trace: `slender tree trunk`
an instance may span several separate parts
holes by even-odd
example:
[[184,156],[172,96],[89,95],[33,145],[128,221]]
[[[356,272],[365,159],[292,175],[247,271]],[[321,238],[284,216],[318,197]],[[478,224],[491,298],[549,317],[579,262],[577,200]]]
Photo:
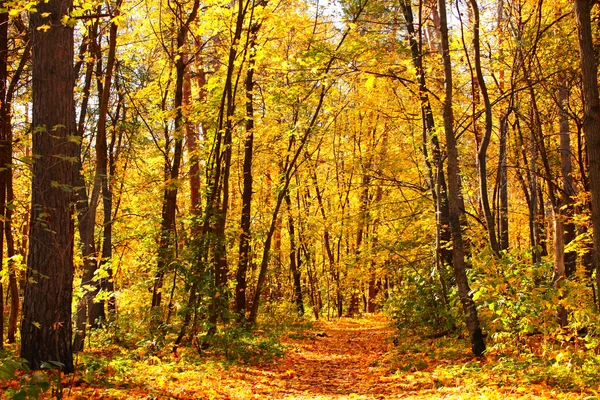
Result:
[[[508,108],[500,118],[498,166],[498,175],[496,184],[498,191],[498,208],[496,212],[498,223],[498,244],[500,252],[507,251],[509,247],[509,225],[508,208],[509,204],[508,197],[508,170],[507,166],[508,152],[508,138],[509,124],[508,120],[512,107],[513,98],[511,95]],[[503,43],[504,31],[504,0],[498,1],[497,17],[498,51],[500,60],[504,57]],[[505,92],[505,73],[503,68],[500,64],[499,77],[499,87],[502,94]]]
[[450,211],[450,225],[452,232],[453,258],[454,273],[460,299],[462,304],[466,322],[470,337],[473,353],[478,356],[483,354],[485,347],[482,331],[480,325],[476,306],[471,296],[471,292],[466,273],[465,253],[460,220],[462,211],[458,201],[462,197],[460,181],[460,173],[454,128],[452,104],[452,69],[451,64],[445,0],[438,0],[440,18],[441,38],[445,83],[445,94],[443,114],[447,151],[448,165],[447,169],[448,183],[448,195]]
[[[118,26],[116,22],[111,22],[110,26],[108,54],[106,64],[106,70],[100,98],[100,107],[98,119],[96,143],[96,173],[95,180],[101,189],[103,205],[103,235],[101,259],[99,267],[101,267],[111,260],[106,257],[110,257],[112,252],[112,226],[111,222],[112,218],[112,195],[109,185],[109,162],[107,131],[107,120],[110,95],[113,78],[113,74],[116,58],[116,53]],[[106,316],[104,306],[104,300],[96,300],[92,308],[89,313],[89,320],[93,327],[100,320],[106,320]],[[122,0],[118,0],[114,10],[114,17],[118,16]],[[109,271],[109,276],[113,275]],[[100,286],[105,286],[102,282]]]
[[485,124],[485,130],[478,149],[477,155],[478,175],[480,190],[480,198],[485,218],[489,244],[493,252],[499,256],[499,247],[496,234],[494,217],[490,205],[487,184],[487,152],[491,138],[493,125],[492,116],[492,106],[489,97],[481,65],[481,56],[479,32],[480,28],[479,8],[476,0],[469,0],[471,7],[473,19],[473,37],[474,59],[478,87],[484,102]]
[[5,126],[7,137],[6,145],[3,149],[4,153],[4,159],[8,161],[5,172],[6,176],[6,205],[4,219],[4,234],[6,238],[6,243],[7,263],[9,282],[10,305],[9,322],[7,336],[8,343],[14,343],[16,335],[20,302],[17,272],[13,258],[16,254],[13,233],[12,219],[14,204],[13,177],[13,167],[12,163],[13,145],[12,114],[12,105],[15,92],[17,87],[21,80],[22,73],[29,62],[31,55],[31,43],[28,39],[27,33],[25,37],[28,41],[18,65],[14,72],[6,91],[6,97],[4,102],[5,108]]
[[175,141],[172,159],[166,162],[167,180],[163,194],[163,203],[158,254],[157,269],[152,295],[151,308],[155,310],[160,308],[162,298],[163,282],[166,271],[169,267],[173,257],[173,246],[176,218],[177,198],[178,190],[176,181],[179,177],[182,156],[183,138],[183,130],[185,126],[183,111],[183,91],[186,66],[185,58],[183,53],[191,23],[196,19],[199,8],[199,0],[194,0],[192,9],[184,20],[182,15],[178,16],[180,23],[177,33],[176,43],[178,52],[174,60],[176,73],[174,106],[176,115],[174,121],[174,133]]
[[[428,171],[429,179],[433,197],[433,201],[436,212],[436,261],[442,272],[448,266],[452,266],[452,253],[448,244],[451,240],[451,234],[449,226],[449,214],[446,179],[443,170],[443,164],[438,135],[435,131],[435,122],[433,112],[430,104],[426,82],[425,70],[422,59],[422,45],[421,24],[417,33],[415,30],[411,0],[402,0],[401,5],[409,37],[412,60],[418,75],[420,102],[421,106],[421,116],[423,123],[423,143],[422,150]],[[430,163],[429,144],[431,142],[431,158],[434,164]],[[444,274],[440,272],[440,278],[443,279]]]
[[[23,317],[21,329],[21,357],[27,360],[31,368],[39,369],[44,361],[57,361],[62,363],[64,372],[73,372],[71,313],[73,274],[73,240],[74,232],[71,216],[71,208],[73,180],[73,164],[71,160],[75,155],[75,146],[69,138],[75,133],[75,119],[73,59],[73,28],[61,22],[69,13],[72,6],[72,0],[51,0],[36,5],[37,11],[31,15],[31,32],[33,43],[32,71],[33,133],[33,153],[35,160],[33,167],[31,220],[27,277],[24,296]],[[41,30],[41,26],[50,26],[49,31]]]
[[290,244],[290,251],[289,255],[290,265],[290,269],[292,274],[293,284],[293,300],[296,305],[298,314],[300,316],[304,315],[304,306],[302,294],[300,266],[299,259],[300,261],[300,250],[297,245],[295,228],[294,223],[294,219],[292,213],[292,204],[288,188],[285,194],[285,200],[288,212],[288,228]]
[[[83,351],[88,323],[88,311],[93,308],[93,300],[98,293],[100,288],[99,282],[93,279],[97,269],[96,250],[94,235],[96,208],[90,204],[82,169],[82,144],[94,67],[93,57],[87,57],[82,101],[79,107],[80,111],[77,127],[77,160],[74,174],[75,190],[74,188],[76,214],[81,245],[81,254],[83,262],[83,272],[80,286],[84,293],[82,298],[77,305],[76,314],[76,329],[74,333],[73,351]],[[81,55],[84,56],[86,48],[90,53],[95,52],[95,43],[97,39],[98,21],[94,21],[89,28],[88,36],[83,41]]]
[[[7,257],[8,261],[7,265],[9,277],[10,309],[7,337],[8,343],[15,343],[16,339],[15,340],[19,311],[19,290],[17,280],[17,276],[14,263],[13,258],[16,255],[12,230],[12,207],[14,199],[12,169],[10,170],[7,186],[7,206],[5,219],[5,227],[4,225],[7,248]],[[12,152],[12,143],[10,147]]]
[[[96,208],[90,205],[82,168],[82,142],[89,97],[93,74],[94,64],[90,56],[86,65],[86,69],[83,92],[83,99],[80,108],[80,113],[77,132],[78,141],[77,145],[77,160],[74,175],[75,188],[74,192],[76,213],[81,244],[81,252],[83,263],[83,272],[80,286],[83,290],[83,296],[77,305],[76,314],[76,329],[74,333],[73,351],[78,352],[83,350],[88,326],[88,313],[94,306],[93,301],[100,289],[99,282],[93,279],[97,269],[96,250],[94,235]],[[90,28],[90,33],[86,41],[95,41],[98,27],[97,21]],[[88,48],[94,47],[90,45]]]
[[[294,137],[290,137],[290,142],[288,148],[288,158],[285,163],[280,184],[281,188],[278,194],[275,206],[272,214],[271,223],[265,239],[257,284],[250,312],[249,321],[249,325],[254,325],[257,319],[262,287],[265,281],[270,255],[271,245],[280,208],[284,199],[285,193],[288,189],[292,177],[296,170],[297,161],[305,146],[315,126],[319,114],[323,105],[324,98],[327,91],[327,86],[323,85],[320,92],[319,101],[308,126],[300,139],[298,144],[295,150],[293,149]],[[326,70],[328,71],[331,66],[332,59]]]
[[[205,220],[214,234],[214,242],[211,247],[214,279],[214,292],[209,313],[210,326],[207,337],[214,335],[218,319],[223,315],[227,307],[228,299],[227,285],[229,268],[227,258],[227,251],[225,234],[229,204],[229,179],[231,167],[233,122],[236,105],[235,101],[241,69],[236,67],[241,39],[246,15],[250,1],[237,0],[237,13],[232,42],[229,48],[227,67],[227,72],[220,103],[215,139],[214,160],[214,168]],[[208,346],[208,341],[204,340],[203,347]],[[247,43],[244,50],[248,50]],[[239,75],[235,76],[236,69]]]
[[242,207],[240,227],[242,232],[240,234],[239,257],[238,268],[236,274],[236,289],[235,293],[236,305],[236,311],[240,318],[245,318],[246,308],[246,294],[247,286],[246,277],[249,266],[251,262],[251,251],[250,244],[251,234],[250,230],[251,226],[251,215],[252,193],[253,187],[252,182],[253,178],[252,173],[254,133],[254,105],[253,103],[255,56],[256,37],[261,25],[260,23],[254,23],[251,28],[249,34],[250,35],[249,44],[250,52],[245,82],[246,100],[246,136],[244,144],[243,181]]
[[509,227],[508,204],[508,179],[507,156],[508,128],[508,112],[500,118],[500,129],[498,174],[497,183],[499,195],[498,220],[498,231],[499,239],[498,241],[499,251],[506,251],[509,247]]
[[[568,104],[568,90],[566,80],[560,83],[558,90],[559,112],[560,136],[560,151],[561,165],[562,187],[562,197],[560,205],[562,210],[563,220],[561,221],[564,226],[564,236],[563,240],[565,247],[575,239],[576,235],[576,228],[572,219],[574,211],[573,199],[576,194],[575,185],[573,181],[573,176],[570,129],[569,124],[569,117],[566,111]],[[565,276],[569,278],[575,273],[577,252],[575,251],[567,251],[564,255]]]
[[[200,195],[200,165],[198,153],[199,147],[197,143],[197,134],[192,124],[189,120],[186,124],[186,142],[188,150],[189,159],[190,199],[191,214],[195,216],[199,216],[201,212]],[[197,302],[198,281],[196,279],[190,287],[187,306],[184,312],[183,321],[178,335],[174,343],[172,352],[176,352],[186,333],[186,331],[192,319],[192,314],[196,314],[194,310]],[[183,96],[184,107],[188,108],[191,104],[191,79],[187,73],[184,79]],[[200,91],[199,101],[204,102],[206,95],[206,91],[204,87],[206,83],[206,72],[200,67],[197,76],[197,80]],[[196,240],[201,231],[198,221],[194,221],[192,225],[191,234],[192,241]],[[196,277],[200,277],[204,271],[202,268],[195,268],[193,271]],[[200,128],[201,132],[203,128],[201,124]]]

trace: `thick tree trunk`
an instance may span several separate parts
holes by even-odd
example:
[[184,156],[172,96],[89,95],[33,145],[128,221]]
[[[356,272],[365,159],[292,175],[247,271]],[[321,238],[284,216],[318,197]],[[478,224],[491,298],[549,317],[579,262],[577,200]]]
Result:
[[[1,170],[0,175],[0,216],[3,217],[0,223],[0,272],[2,272],[3,266],[4,242],[3,238],[5,215],[7,209],[6,204],[6,192],[8,181],[8,176],[11,170],[9,166],[11,162],[11,155],[8,150],[10,146],[9,142],[10,138],[9,131],[10,117],[8,107],[6,103],[6,84],[8,80],[7,72],[8,42],[8,14],[5,2],[2,5],[5,11],[0,12],[0,109],[0,166]],[[4,300],[3,285],[0,281],[0,349],[2,349],[4,344]]]
[[[71,313],[73,274],[73,238],[74,230],[71,218],[71,203],[72,199],[74,144],[69,138],[75,133],[75,120],[73,58],[73,29],[60,21],[68,14],[72,6],[72,0],[50,0],[37,5],[37,12],[31,15],[31,32],[33,43],[32,73],[33,131],[33,154],[35,161],[33,165],[31,220],[29,250],[21,332],[21,356],[28,361],[30,368],[39,369],[44,361],[57,361],[63,364],[65,372],[73,372]],[[51,26],[47,31],[41,26]]]
[[452,70],[451,65],[445,0],[438,0],[440,19],[442,52],[443,58],[445,82],[445,94],[443,115],[448,159],[447,171],[448,181],[448,194],[450,213],[450,225],[452,233],[453,257],[454,274],[460,300],[462,304],[466,322],[470,337],[473,353],[478,356],[483,354],[485,347],[483,336],[478,317],[476,306],[472,298],[466,272],[465,252],[460,220],[462,211],[460,207],[460,200],[462,193],[460,182],[460,173],[458,161],[458,153],[454,131],[452,103]]
[[574,0],[577,26],[582,75],[582,86],[584,101],[584,115],[583,130],[586,138],[589,169],[589,179],[592,207],[593,245],[592,265],[596,272],[596,282],[597,292],[600,293],[600,102],[597,78],[598,69],[596,62],[590,15],[592,3],[588,0]]

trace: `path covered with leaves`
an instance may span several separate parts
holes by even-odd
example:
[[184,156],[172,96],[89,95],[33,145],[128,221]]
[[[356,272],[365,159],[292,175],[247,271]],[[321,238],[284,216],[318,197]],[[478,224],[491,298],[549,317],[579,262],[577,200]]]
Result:
[[334,323],[323,322],[316,324],[315,329],[300,336],[291,336],[288,341],[288,352],[285,358],[271,366],[266,366],[262,369],[252,368],[245,372],[244,379],[255,382],[252,387],[254,395],[269,397],[275,396],[301,399],[362,397],[369,398],[385,398],[399,393],[393,384],[380,379],[387,374],[387,369],[380,362],[392,345],[391,338],[393,331],[385,319],[380,319],[361,320],[343,319]]
[[[571,359],[542,363],[525,356],[508,358],[493,350],[484,359],[471,356],[467,341],[460,338],[427,339],[411,335],[400,336],[385,317],[380,315],[367,318],[317,322],[287,330],[281,338],[284,351],[281,356],[262,361],[237,359],[232,364],[206,353],[202,358],[190,348],[176,355],[169,353],[150,355],[118,347],[93,349],[80,359],[77,373],[62,378],[62,389],[53,384],[54,391],[61,390],[63,399],[405,399],[597,399],[599,388],[584,377],[595,376],[593,371],[585,371]],[[5,384],[4,389],[18,386],[18,380]]]

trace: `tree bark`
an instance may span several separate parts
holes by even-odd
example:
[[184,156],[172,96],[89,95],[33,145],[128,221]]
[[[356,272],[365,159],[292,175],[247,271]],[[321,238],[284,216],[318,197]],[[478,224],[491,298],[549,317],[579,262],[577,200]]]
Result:
[[[9,133],[10,117],[8,113],[8,107],[5,100],[7,95],[6,90],[8,79],[7,61],[8,53],[8,13],[5,2],[1,3],[5,11],[0,12],[0,99],[1,103],[0,108],[0,208],[0,214],[3,218],[0,222],[0,272],[2,272],[3,267],[4,236],[3,236],[6,212],[6,193],[8,182],[8,176],[11,170],[9,166],[11,162],[12,154],[9,153],[10,144],[9,143],[10,137]],[[0,281],[0,349],[2,349],[4,344],[4,298],[3,285]]]
[[26,46],[18,66],[14,72],[7,90],[5,99],[3,112],[5,117],[6,141],[6,145],[3,149],[4,153],[4,159],[7,160],[6,168],[3,172],[6,176],[6,202],[4,228],[4,233],[6,240],[6,250],[9,281],[10,305],[9,322],[7,336],[8,343],[14,343],[15,341],[20,304],[17,274],[14,263],[13,258],[16,254],[13,234],[12,229],[12,219],[14,203],[13,176],[13,167],[12,163],[13,145],[12,114],[12,105],[15,92],[25,68],[29,61],[31,54],[31,45],[30,42]]
[[249,36],[249,44],[250,52],[245,82],[246,102],[246,122],[245,124],[246,136],[244,143],[243,180],[242,207],[240,226],[241,230],[240,236],[238,268],[236,274],[236,287],[235,291],[236,307],[236,311],[239,319],[245,318],[246,308],[246,294],[247,286],[246,277],[247,271],[251,263],[251,248],[250,244],[251,234],[250,230],[251,226],[251,213],[253,182],[252,168],[254,147],[253,148],[254,138],[254,83],[255,53],[256,37],[262,23],[253,23],[250,29]]
[[290,265],[290,269],[293,281],[293,300],[296,305],[297,311],[299,316],[304,315],[304,306],[302,294],[300,264],[300,248],[297,246],[294,219],[292,213],[292,206],[290,194],[288,189],[285,194],[285,201],[287,206],[288,216],[288,229],[290,244],[290,251],[289,255]]
[[441,41],[445,82],[445,96],[443,107],[444,130],[446,139],[447,157],[448,194],[450,214],[450,225],[452,233],[453,258],[454,274],[459,296],[461,301],[470,338],[473,353],[478,356],[483,354],[486,349],[478,317],[476,306],[472,298],[466,272],[465,252],[460,220],[462,212],[459,201],[462,196],[458,158],[458,153],[454,131],[452,103],[452,69],[451,64],[445,0],[438,0],[440,19]]
[[596,273],[596,283],[597,293],[600,293],[600,102],[597,78],[598,68],[596,63],[590,15],[593,3],[588,0],[574,0],[580,55],[580,59],[582,75],[582,87],[584,102],[584,114],[583,129],[587,144],[588,165],[592,210],[593,244],[592,265]]
[[478,87],[484,102],[485,123],[484,134],[481,140],[477,153],[478,176],[480,189],[480,198],[485,218],[489,244],[493,252],[498,256],[500,251],[496,234],[494,217],[490,206],[487,182],[487,152],[491,138],[493,125],[492,114],[492,107],[489,96],[481,65],[481,61],[480,38],[479,33],[480,27],[479,8],[476,0],[470,0],[474,26],[473,27],[473,37],[474,61]]
[[73,372],[71,313],[73,274],[73,239],[74,229],[71,218],[71,208],[75,146],[69,137],[75,134],[75,120],[73,58],[73,29],[60,21],[68,14],[72,4],[72,0],[50,0],[37,5],[37,12],[31,15],[31,33],[33,44],[32,70],[33,134],[33,158],[32,199],[29,250],[21,332],[21,357],[27,360],[31,368],[40,369],[44,361],[57,361],[63,364],[65,372]]
[[161,220],[157,267],[152,295],[151,308],[155,310],[159,309],[162,301],[162,291],[164,276],[172,260],[172,245],[175,228],[176,212],[178,187],[177,181],[181,164],[183,140],[183,130],[185,126],[183,112],[183,96],[184,78],[186,67],[185,59],[183,52],[191,23],[195,20],[199,9],[199,0],[195,0],[193,4],[192,9],[184,21],[183,16],[178,16],[180,23],[178,28],[176,41],[177,53],[174,59],[176,72],[174,107],[176,111],[174,126],[175,141],[172,160],[166,160],[165,188],[163,194],[163,204]]
[[[422,60],[421,29],[417,32],[415,31],[411,0],[402,0],[401,5],[406,24],[411,51],[412,61],[418,76],[420,102],[421,106],[421,116],[423,123],[423,143],[422,150],[428,171],[430,185],[432,192],[433,201],[436,212],[436,261],[441,269],[452,266],[452,252],[447,244],[451,241],[451,234],[449,224],[449,214],[446,179],[443,169],[442,153],[438,136],[435,130],[435,121],[428,94],[425,71]],[[430,162],[429,143],[431,143],[431,158],[434,165]],[[444,273],[440,273],[440,279],[444,279]]]

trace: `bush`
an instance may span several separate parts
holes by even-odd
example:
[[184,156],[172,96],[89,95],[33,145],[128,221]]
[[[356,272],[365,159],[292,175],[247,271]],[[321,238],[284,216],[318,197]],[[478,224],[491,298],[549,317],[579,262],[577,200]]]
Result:
[[456,295],[453,287],[446,299],[440,282],[434,279],[429,275],[415,270],[403,276],[401,284],[396,286],[385,307],[386,312],[390,314],[396,326],[400,329],[409,329],[415,331],[424,331],[429,334],[436,334],[450,330],[456,324],[456,311],[453,306],[456,302]]

